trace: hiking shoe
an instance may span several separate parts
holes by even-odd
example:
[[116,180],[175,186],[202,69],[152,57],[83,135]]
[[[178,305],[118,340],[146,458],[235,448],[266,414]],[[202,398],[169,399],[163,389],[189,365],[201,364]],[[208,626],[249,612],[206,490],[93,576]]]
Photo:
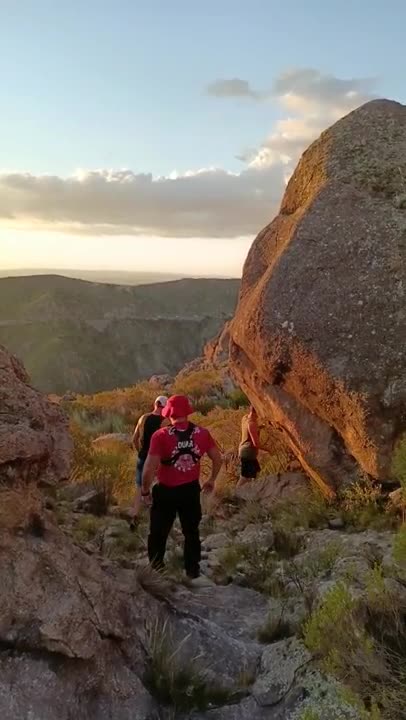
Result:
[[194,577],[194,578],[187,576],[188,584],[190,584],[192,588],[205,588],[212,587],[214,586],[214,582],[204,575],[199,575],[198,577]]

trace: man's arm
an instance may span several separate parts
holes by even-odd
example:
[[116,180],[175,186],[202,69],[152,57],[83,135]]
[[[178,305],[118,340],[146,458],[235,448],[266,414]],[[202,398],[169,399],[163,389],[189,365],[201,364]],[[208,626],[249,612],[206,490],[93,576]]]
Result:
[[145,462],[143,470],[142,481],[142,486],[141,491],[143,496],[147,496],[150,492],[152,484],[155,478],[160,462],[160,456],[156,455],[149,454]]
[[213,445],[207,452],[207,454],[210,459],[212,463],[212,471],[209,479],[203,486],[203,491],[208,492],[214,490],[215,483],[223,462],[222,457],[217,445]]
[[267,448],[263,447],[260,442],[260,438],[257,423],[251,420],[248,425],[248,429],[252,444],[258,450],[267,451]]
[[140,447],[140,439],[141,435],[140,433],[142,417],[138,421],[133,434],[132,439],[132,444],[135,450],[139,451]]

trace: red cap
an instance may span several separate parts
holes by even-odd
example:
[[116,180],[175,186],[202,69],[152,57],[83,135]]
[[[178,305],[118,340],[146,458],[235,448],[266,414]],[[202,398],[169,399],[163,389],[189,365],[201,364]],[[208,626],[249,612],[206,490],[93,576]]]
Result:
[[174,395],[169,398],[167,404],[163,409],[162,414],[164,417],[173,418],[173,419],[186,417],[194,412],[189,400],[186,396],[182,395]]

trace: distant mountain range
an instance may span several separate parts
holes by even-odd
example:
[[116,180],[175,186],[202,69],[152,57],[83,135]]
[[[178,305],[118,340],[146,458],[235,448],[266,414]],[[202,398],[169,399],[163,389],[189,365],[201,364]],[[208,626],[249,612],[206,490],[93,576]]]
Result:
[[200,354],[205,343],[212,338],[232,315],[236,304],[239,281],[232,279],[187,279],[138,286],[95,283],[53,275],[0,278],[0,342],[21,358],[26,366],[34,385],[46,392],[62,394],[68,391],[89,393],[131,384],[155,374],[174,373]]
[[[179,274],[156,272],[120,271],[99,270],[57,269],[27,269],[21,268],[19,269],[0,269],[0,278],[28,276],[33,276],[56,275],[70,278],[86,280],[92,282],[125,285],[135,285],[156,283],[176,280],[185,279],[185,274]],[[221,275],[219,279],[223,279]]]

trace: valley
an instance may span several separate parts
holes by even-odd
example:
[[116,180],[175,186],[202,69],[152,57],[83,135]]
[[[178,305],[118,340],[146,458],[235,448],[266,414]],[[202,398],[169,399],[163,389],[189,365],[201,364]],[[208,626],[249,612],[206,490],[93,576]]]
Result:
[[67,392],[94,392],[130,385],[154,374],[175,373],[201,353],[205,343],[215,335],[232,315],[235,307],[239,284],[238,280],[189,279],[139,286],[109,285],[50,275],[0,279],[0,341],[23,360],[34,385],[43,391],[63,394]]

